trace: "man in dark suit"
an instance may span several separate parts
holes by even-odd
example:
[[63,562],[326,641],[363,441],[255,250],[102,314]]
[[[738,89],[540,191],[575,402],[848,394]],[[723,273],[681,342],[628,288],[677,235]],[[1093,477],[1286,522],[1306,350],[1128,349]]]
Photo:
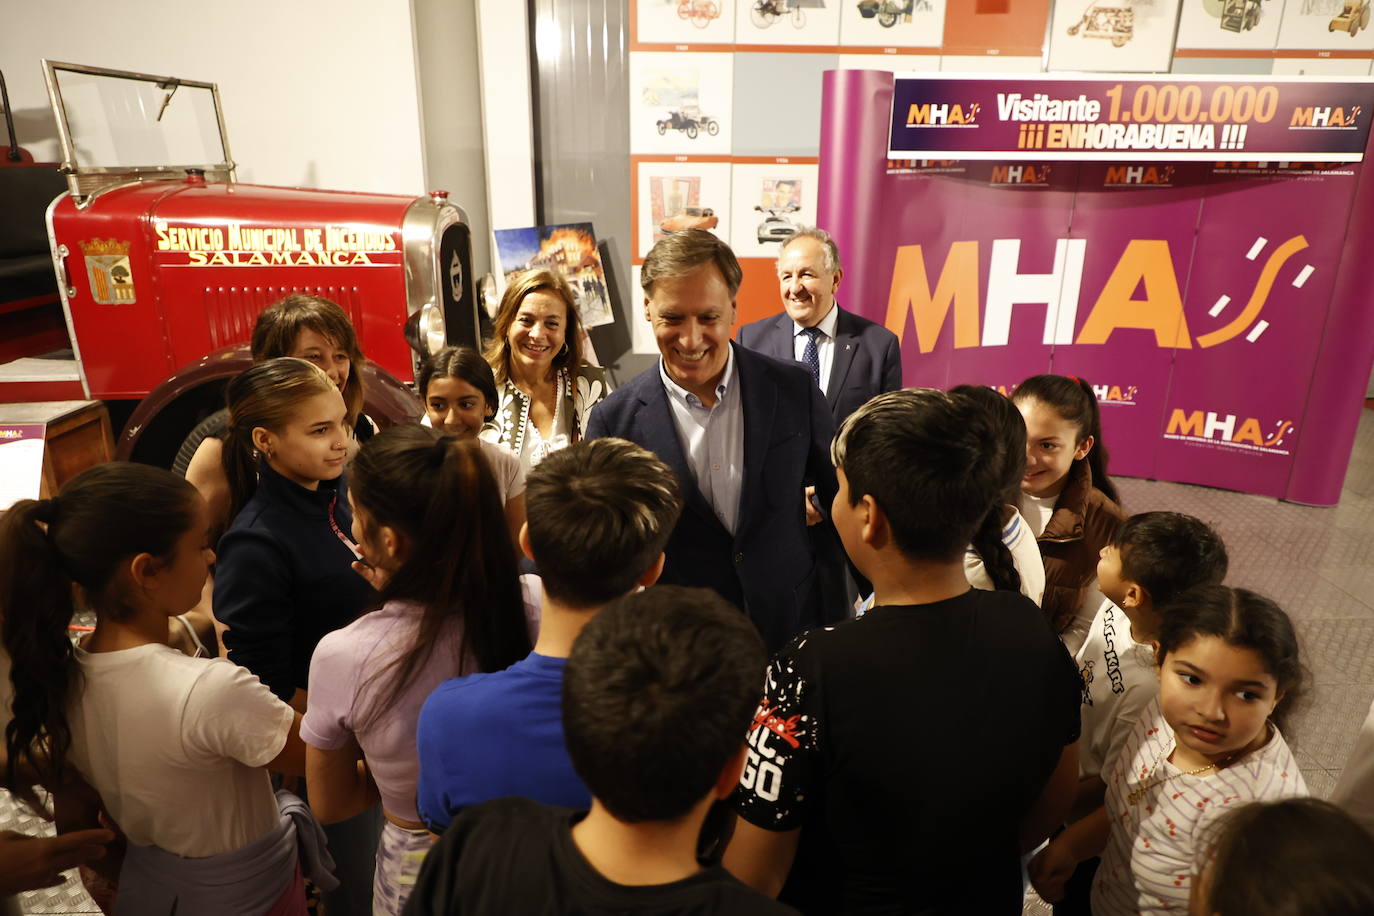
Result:
[[[824,392],[837,430],[850,414],[877,394],[903,387],[899,340],[886,328],[841,308],[834,300],[843,275],[837,246],[826,230],[804,226],[782,244],[776,266],[784,312],[741,327],[737,336],[739,344],[780,360],[794,360],[808,369],[815,385]],[[810,532],[817,554],[823,558],[817,573],[825,623],[830,623],[848,617],[855,599],[871,592],[870,584],[851,568],[846,574],[847,562],[832,528],[816,526]]]
[[899,340],[890,330],[839,307],[834,300],[843,275],[837,245],[823,229],[804,227],[783,243],[776,266],[784,312],[741,327],[737,337],[739,344],[774,358],[800,362],[811,370],[813,379],[826,396],[837,429],[848,415],[877,394],[903,387]]
[[828,453],[834,423],[821,395],[804,368],[756,354],[729,341],[742,271],[730,247],[705,230],[681,230],[655,244],[641,267],[646,319],[650,321],[662,356],[658,365],[626,383],[593,410],[586,437],[618,436],[652,450],[676,472],[687,502],[666,548],[666,561],[660,583],[710,587],[749,614],[772,652],[782,647],[792,636],[820,622],[820,602],[815,585],[816,549],[807,531],[804,490],[811,485],[827,513],[838,486]]

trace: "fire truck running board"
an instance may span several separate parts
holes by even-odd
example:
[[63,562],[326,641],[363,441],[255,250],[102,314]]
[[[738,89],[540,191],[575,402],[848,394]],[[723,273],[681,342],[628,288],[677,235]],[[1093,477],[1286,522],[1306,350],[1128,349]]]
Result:
[[80,400],[85,398],[77,364],[74,359],[47,359],[26,357],[0,365],[0,403],[15,403],[60,400]]

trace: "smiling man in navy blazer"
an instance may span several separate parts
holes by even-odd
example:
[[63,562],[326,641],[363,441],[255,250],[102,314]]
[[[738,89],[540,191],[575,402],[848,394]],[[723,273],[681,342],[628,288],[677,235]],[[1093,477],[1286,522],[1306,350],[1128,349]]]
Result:
[[843,275],[838,249],[828,232],[818,228],[803,227],[783,243],[776,266],[784,312],[741,327],[737,340],[744,346],[778,359],[794,360],[810,368],[814,358],[813,378],[829,403],[836,429],[851,412],[878,394],[903,387],[899,340],[890,330],[839,307],[834,300]]
[[818,388],[805,368],[748,351],[730,340],[742,270],[728,245],[705,230],[682,230],[656,243],[641,266],[646,318],[651,324],[661,355],[658,365],[625,384],[593,409],[586,437],[618,436],[650,449],[676,472],[687,502],[666,548],[662,583],[709,587],[742,608],[754,622],[771,652],[783,647],[792,636],[820,622],[821,603],[816,584],[817,549],[808,533],[804,489],[812,485],[827,514],[838,485],[828,454],[834,423]]

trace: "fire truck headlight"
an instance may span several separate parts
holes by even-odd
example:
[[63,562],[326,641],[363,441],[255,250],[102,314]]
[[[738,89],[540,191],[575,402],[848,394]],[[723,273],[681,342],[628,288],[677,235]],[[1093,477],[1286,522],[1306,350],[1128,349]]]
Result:
[[408,343],[420,356],[428,356],[443,348],[447,342],[445,321],[442,309],[432,303],[426,303],[407,320],[405,327],[405,336]]

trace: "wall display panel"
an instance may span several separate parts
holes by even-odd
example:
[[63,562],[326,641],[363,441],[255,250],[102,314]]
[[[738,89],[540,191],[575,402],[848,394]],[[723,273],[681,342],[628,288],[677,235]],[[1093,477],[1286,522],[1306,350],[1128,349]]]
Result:
[[995,72],[1008,73],[1042,72],[1042,58],[1038,56],[999,56],[993,57],[962,55],[944,55],[941,59],[940,70],[944,72],[961,73]]
[[1334,51],[1366,51],[1374,49],[1374,32],[1370,28],[1374,23],[1371,19],[1371,4],[1365,0],[1290,0],[1285,7],[1276,47],[1280,49],[1317,49]]
[[885,48],[903,49],[912,48],[938,49],[942,45],[946,0],[837,0],[840,4],[840,43],[842,47]]
[[1191,347],[1177,350],[1156,468],[1161,478],[1284,496],[1292,479],[1294,451],[1304,436],[1324,438],[1326,425],[1339,411],[1329,402],[1308,401],[1314,375],[1339,370],[1337,365],[1320,366],[1316,359],[1326,326],[1341,309],[1329,306],[1341,261],[1358,165],[1318,170],[1295,164],[1286,168],[1247,169],[1206,197],[1196,232],[1198,257],[1187,294]]
[[1122,0],[1060,0],[1055,7],[1050,34],[1048,67],[1052,71],[1168,72],[1181,0],[1155,0],[1145,3]]
[[1154,477],[1154,463],[1176,352],[1192,345],[1185,316],[1186,292],[1196,256],[1194,233],[1202,206],[1198,188],[1209,164],[1137,161],[1129,163],[1081,162],[1073,205],[1071,236],[1083,247],[1082,271],[1077,274],[1078,294],[1063,325],[1066,339],[1052,349],[1049,371],[1088,378],[1097,392],[1104,434],[1116,473]]
[[838,45],[840,28],[840,0],[738,0],[736,8],[735,41],[738,46],[812,47],[819,46],[834,47]]
[[734,42],[736,0],[633,0],[636,12],[633,45],[728,45]]
[[[1042,54],[1046,26],[1051,5],[1049,0],[959,0],[949,4],[945,17],[943,47],[944,54],[1038,57]],[[997,70],[998,64],[988,61],[976,69],[983,70]]]
[[630,57],[630,151],[634,154],[674,154],[691,155],[730,154],[731,148],[734,54],[714,52],[671,53],[665,52],[633,52]]
[[794,162],[785,157],[780,157],[771,162],[734,162],[732,179],[731,247],[738,257],[776,259],[782,243],[799,227],[815,225],[818,190],[818,165],[814,162]]
[[838,69],[871,69],[895,72],[938,72],[941,68],[941,56],[933,54],[868,54],[840,53],[838,60]]
[[656,241],[673,231],[690,228],[707,229],[728,242],[730,238],[731,196],[731,163],[721,161],[677,160],[655,161],[633,156],[631,165],[632,177],[636,187],[635,241],[634,248],[636,261],[642,259]]
[[[1228,51],[1247,50],[1269,50],[1275,47],[1284,10],[1284,0],[1183,0],[1180,16],[1176,44],[1177,49],[1215,49]],[[1291,0],[1298,4],[1304,0]]]
[[1269,75],[1273,73],[1274,59],[1269,52],[1254,52],[1257,56],[1237,56],[1217,57],[1193,56],[1176,53],[1170,72],[1174,74],[1229,75]]
[[1272,73],[1276,75],[1347,76],[1356,76],[1369,75],[1371,71],[1371,59],[1367,57],[1355,58],[1281,57],[1274,59]]
[[819,142],[821,90],[824,71],[835,68],[837,57],[832,53],[739,53],[734,56],[735,93],[733,106],[734,126],[731,152],[737,156],[782,155],[815,156]]

